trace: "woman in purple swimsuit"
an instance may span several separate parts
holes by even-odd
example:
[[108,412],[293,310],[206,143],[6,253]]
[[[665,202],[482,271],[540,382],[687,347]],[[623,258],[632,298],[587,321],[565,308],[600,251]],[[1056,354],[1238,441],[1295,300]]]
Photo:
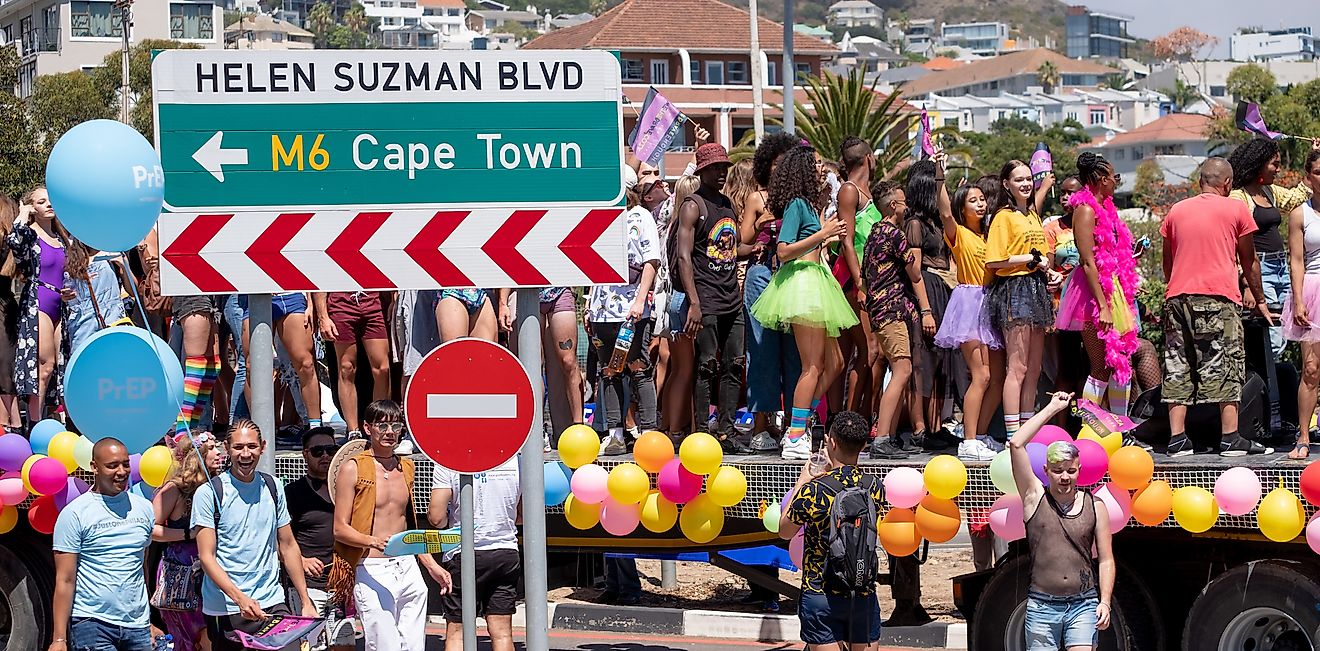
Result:
[[14,378],[17,394],[28,397],[28,422],[34,423],[43,417],[45,399],[52,381],[58,384],[60,375],[56,371],[61,333],[63,279],[67,233],[59,223],[44,187],[38,187],[25,195],[13,228],[5,240],[18,263],[25,281],[22,288]]

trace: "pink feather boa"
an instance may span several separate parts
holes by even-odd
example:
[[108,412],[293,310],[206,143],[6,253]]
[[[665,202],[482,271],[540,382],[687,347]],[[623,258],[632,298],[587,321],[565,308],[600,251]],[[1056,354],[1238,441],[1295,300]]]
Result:
[[[1124,296],[1129,303],[1135,298],[1138,287],[1136,264],[1132,256],[1133,240],[1130,231],[1119,215],[1111,198],[1107,197],[1102,205],[1089,188],[1084,188],[1070,197],[1069,206],[1087,205],[1093,209],[1096,216],[1094,256],[1100,285],[1105,297],[1097,297],[1088,307],[1088,319],[1093,322],[1099,315],[1100,300],[1109,305],[1114,290],[1114,280],[1118,279]],[[1126,384],[1132,376],[1131,357],[1138,348],[1138,338],[1135,327],[1122,335],[1111,329],[1102,329],[1097,333],[1106,346],[1105,357],[1107,365],[1113,370],[1116,382]]]

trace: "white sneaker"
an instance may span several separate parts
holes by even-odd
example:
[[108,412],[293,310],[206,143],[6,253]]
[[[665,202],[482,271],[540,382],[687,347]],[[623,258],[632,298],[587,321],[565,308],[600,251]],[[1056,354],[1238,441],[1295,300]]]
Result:
[[622,440],[613,436],[607,436],[601,442],[598,456],[617,456],[627,454],[627,444]]
[[811,447],[812,443],[811,436],[805,433],[795,440],[785,437],[782,444],[781,458],[784,460],[796,460],[805,461],[811,458],[812,451]]
[[970,461],[981,461],[985,462],[992,461],[996,455],[984,442],[978,439],[966,440],[959,444],[958,451],[958,457],[963,460]]
[[780,450],[779,442],[771,435],[767,432],[763,431],[754,435],[750,442],[749,448],[756,453],[772,453]]

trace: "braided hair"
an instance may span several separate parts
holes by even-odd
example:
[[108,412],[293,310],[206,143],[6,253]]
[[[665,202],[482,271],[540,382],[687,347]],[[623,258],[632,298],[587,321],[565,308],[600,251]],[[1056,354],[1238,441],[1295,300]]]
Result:
[[1229,155],[1228,160],[1233,170],[1233,188],[1235,189],[1254,184],[1259,180],[1262,172],[1273,158],[1279,155],[1279,147],[1275,141],[1263,138],[1255,138],[1239,146]]
[[1113,170],[1111,164],[1101,155],[1088,151],[1080,154],[1077,159],[1078,179],[1084,186],[1092,186],[1100,181],[1104,176],[1105,172]]
[[822,195],[822,184],[815,149],[806,145],[797,145],[786,153],[776,166],[770,181],[768,207],[776,217],[783,218],[786,207],[795,199],[802,199],[819,211]]

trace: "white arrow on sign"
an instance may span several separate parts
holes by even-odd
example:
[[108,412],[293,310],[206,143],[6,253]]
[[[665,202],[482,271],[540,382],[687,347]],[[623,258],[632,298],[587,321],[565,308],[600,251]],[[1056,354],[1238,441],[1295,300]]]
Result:
[[223,165],[246,165],[248,161],[248,151],[244,149],[222,149],[223,131],[218,131],[194,153],[193,159],[214,177],[219,182],[224,183]]

